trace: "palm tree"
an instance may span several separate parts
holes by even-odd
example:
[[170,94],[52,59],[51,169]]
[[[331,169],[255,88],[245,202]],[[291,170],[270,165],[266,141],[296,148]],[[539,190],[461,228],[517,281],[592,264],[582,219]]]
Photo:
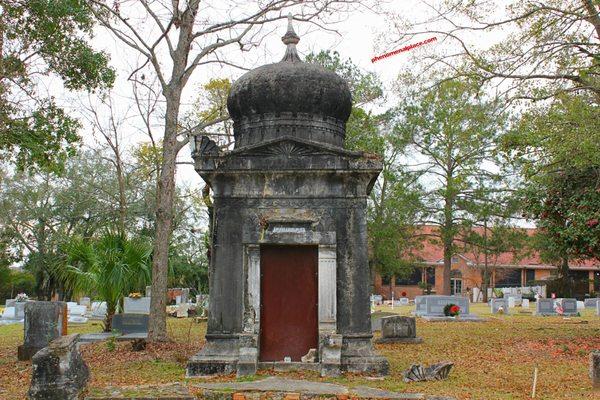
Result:
[[107,303],[107,312],[104,324],[104,332],[110,332],[113,317],[120,307],[123,299],[127,294],[136,291],[141,291],[151,280],[151,261],[152,245],[143,239],[129,239],[123,234],[108,233],[92,241],[77,237],[72,238],[66,247],[67,258],[65,264],[57,270],[57,276],[64,285],[75,292],[83,292],[94,295]]

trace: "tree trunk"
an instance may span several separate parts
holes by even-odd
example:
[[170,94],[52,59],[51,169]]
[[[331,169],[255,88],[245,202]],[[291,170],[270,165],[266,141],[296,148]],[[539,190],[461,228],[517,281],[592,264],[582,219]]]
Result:
[[[450,276],[451,270],[452,248],[451,244],[444,243],[444,263],[442,275],[442,282],[441,291],[440,295],[451,295],[451,280]],[[443,240],[446,241],[446,239]]]
[[116,306],[113,304],[108,304],[107,302],[107,313],[104,322],[104,332],[111,332],[112,326],[112,320],[114,315],[116,311]]
[[169,244],[172,231],[173,213],[173,201],[175,190],[175,177],[176,159],[178,147],[177,136],[177,124],[180,100],[181,90],[165,92],[167,102],[165,122],[165,139],[163,143],[163,157],[159,183],[157,189],[156,227],[153,252],[152,273],[152,290],[148,340],[155,342],[162,342],[168,340],[166,324],[166,300],[168,273],[168,260]]

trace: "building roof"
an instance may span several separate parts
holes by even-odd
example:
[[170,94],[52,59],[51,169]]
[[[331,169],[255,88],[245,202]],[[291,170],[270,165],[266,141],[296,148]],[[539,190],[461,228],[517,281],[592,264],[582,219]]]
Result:
[[[416,234],[423,235],[422,247],[416,249],[412,253],[418,260],[426,264],[435,265],[443,264],[443,249],[437,236],[438,226],[425,225],[420,227]],[[502,253],[497,256],[491,256],[488,261],[490,266],[505,268],[552,269],[557,269],[556,265],[543,262],[538,252],[531,251],[526,254],[518,256],[511,252]],[[465,260],[466,263],[473,266],[482,266],[483,262],[483,254],[474,250],[472,251],[459,251],[455,255]],[[600,262],[592,260],[577,261],[570,263],[570,270],[600,270]],[[536,228],[514,228],[521,229],[529,236],[533,236],[536,232]],[[483,228],[474,228],[474,231],[483,232]],[[455,242],[461,247],[459,241]]]

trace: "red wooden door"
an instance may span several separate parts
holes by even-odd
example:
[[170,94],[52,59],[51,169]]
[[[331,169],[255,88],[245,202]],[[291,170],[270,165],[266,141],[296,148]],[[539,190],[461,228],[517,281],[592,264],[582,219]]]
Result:
[[261,246],[261,304],[260,327],[260,361],[283,361],[286,356],[291,357],[292,361],[298,361],[312,348],[317,348],[318,338],[318,319],[317,314],[318,292],[317,280],[318,246],[272,246]]

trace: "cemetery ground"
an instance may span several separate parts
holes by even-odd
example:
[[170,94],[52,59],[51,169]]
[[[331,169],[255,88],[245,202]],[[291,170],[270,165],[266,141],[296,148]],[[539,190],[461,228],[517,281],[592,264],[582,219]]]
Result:
[[[537,399],[599,399],[600,394],[592,391],[588,370],[589,351],[600,348],[600,319],[589,309],[583,311],[582,316],[565,319],[561,317],[535,317],[517,307],[512,315],[490,315],[486,305],[472,305],[472,312],[486,318],[488,322],[433,322],[417,321],[417,334],[425,339],[422,344],[379,344],[375,347],[390,360],[391,374],[383,379],[374,379],[356,375],[325,379],[312,372],[275,373],[261,371],[258,376],[244,379],[259,379],[268,375],[279,375],[287,377],[339,383],[350,387],[363,385],[401,392],[413,392],[452,396],[458,399],[530,399],[533,371],[538,366]],[[91,380],[87,390],[92,394],[109,386],[128,387],[139,385],[156,385],[180,382],[188,386],[191,392],[199,396],[201,391],[193,386],[205,379],[184,379],[186,361],[201,348],[206,327],[205,322],[197,323],[191,318],[185,319],[169,318],[169,331],[174,342],[147,347],[144,351],[132,351],[130,342],[104,342],[82,345],[82,352],[91,372]],[[30,382],[31,363],[17,361],[17,347],[23,340],[22,325],[0,326],[0,399],[24,399]],[[447,381],[408,383],[402,381],[402,372],[413,363],[429,364],[448,360],[456,363]],[[69,333],[88,333],[101,331],[100,321],[79,325],[69,325]],[[412,307],[378,308],[408,316]],[[235,380],[235,376],[212,378],[211,381]]]

